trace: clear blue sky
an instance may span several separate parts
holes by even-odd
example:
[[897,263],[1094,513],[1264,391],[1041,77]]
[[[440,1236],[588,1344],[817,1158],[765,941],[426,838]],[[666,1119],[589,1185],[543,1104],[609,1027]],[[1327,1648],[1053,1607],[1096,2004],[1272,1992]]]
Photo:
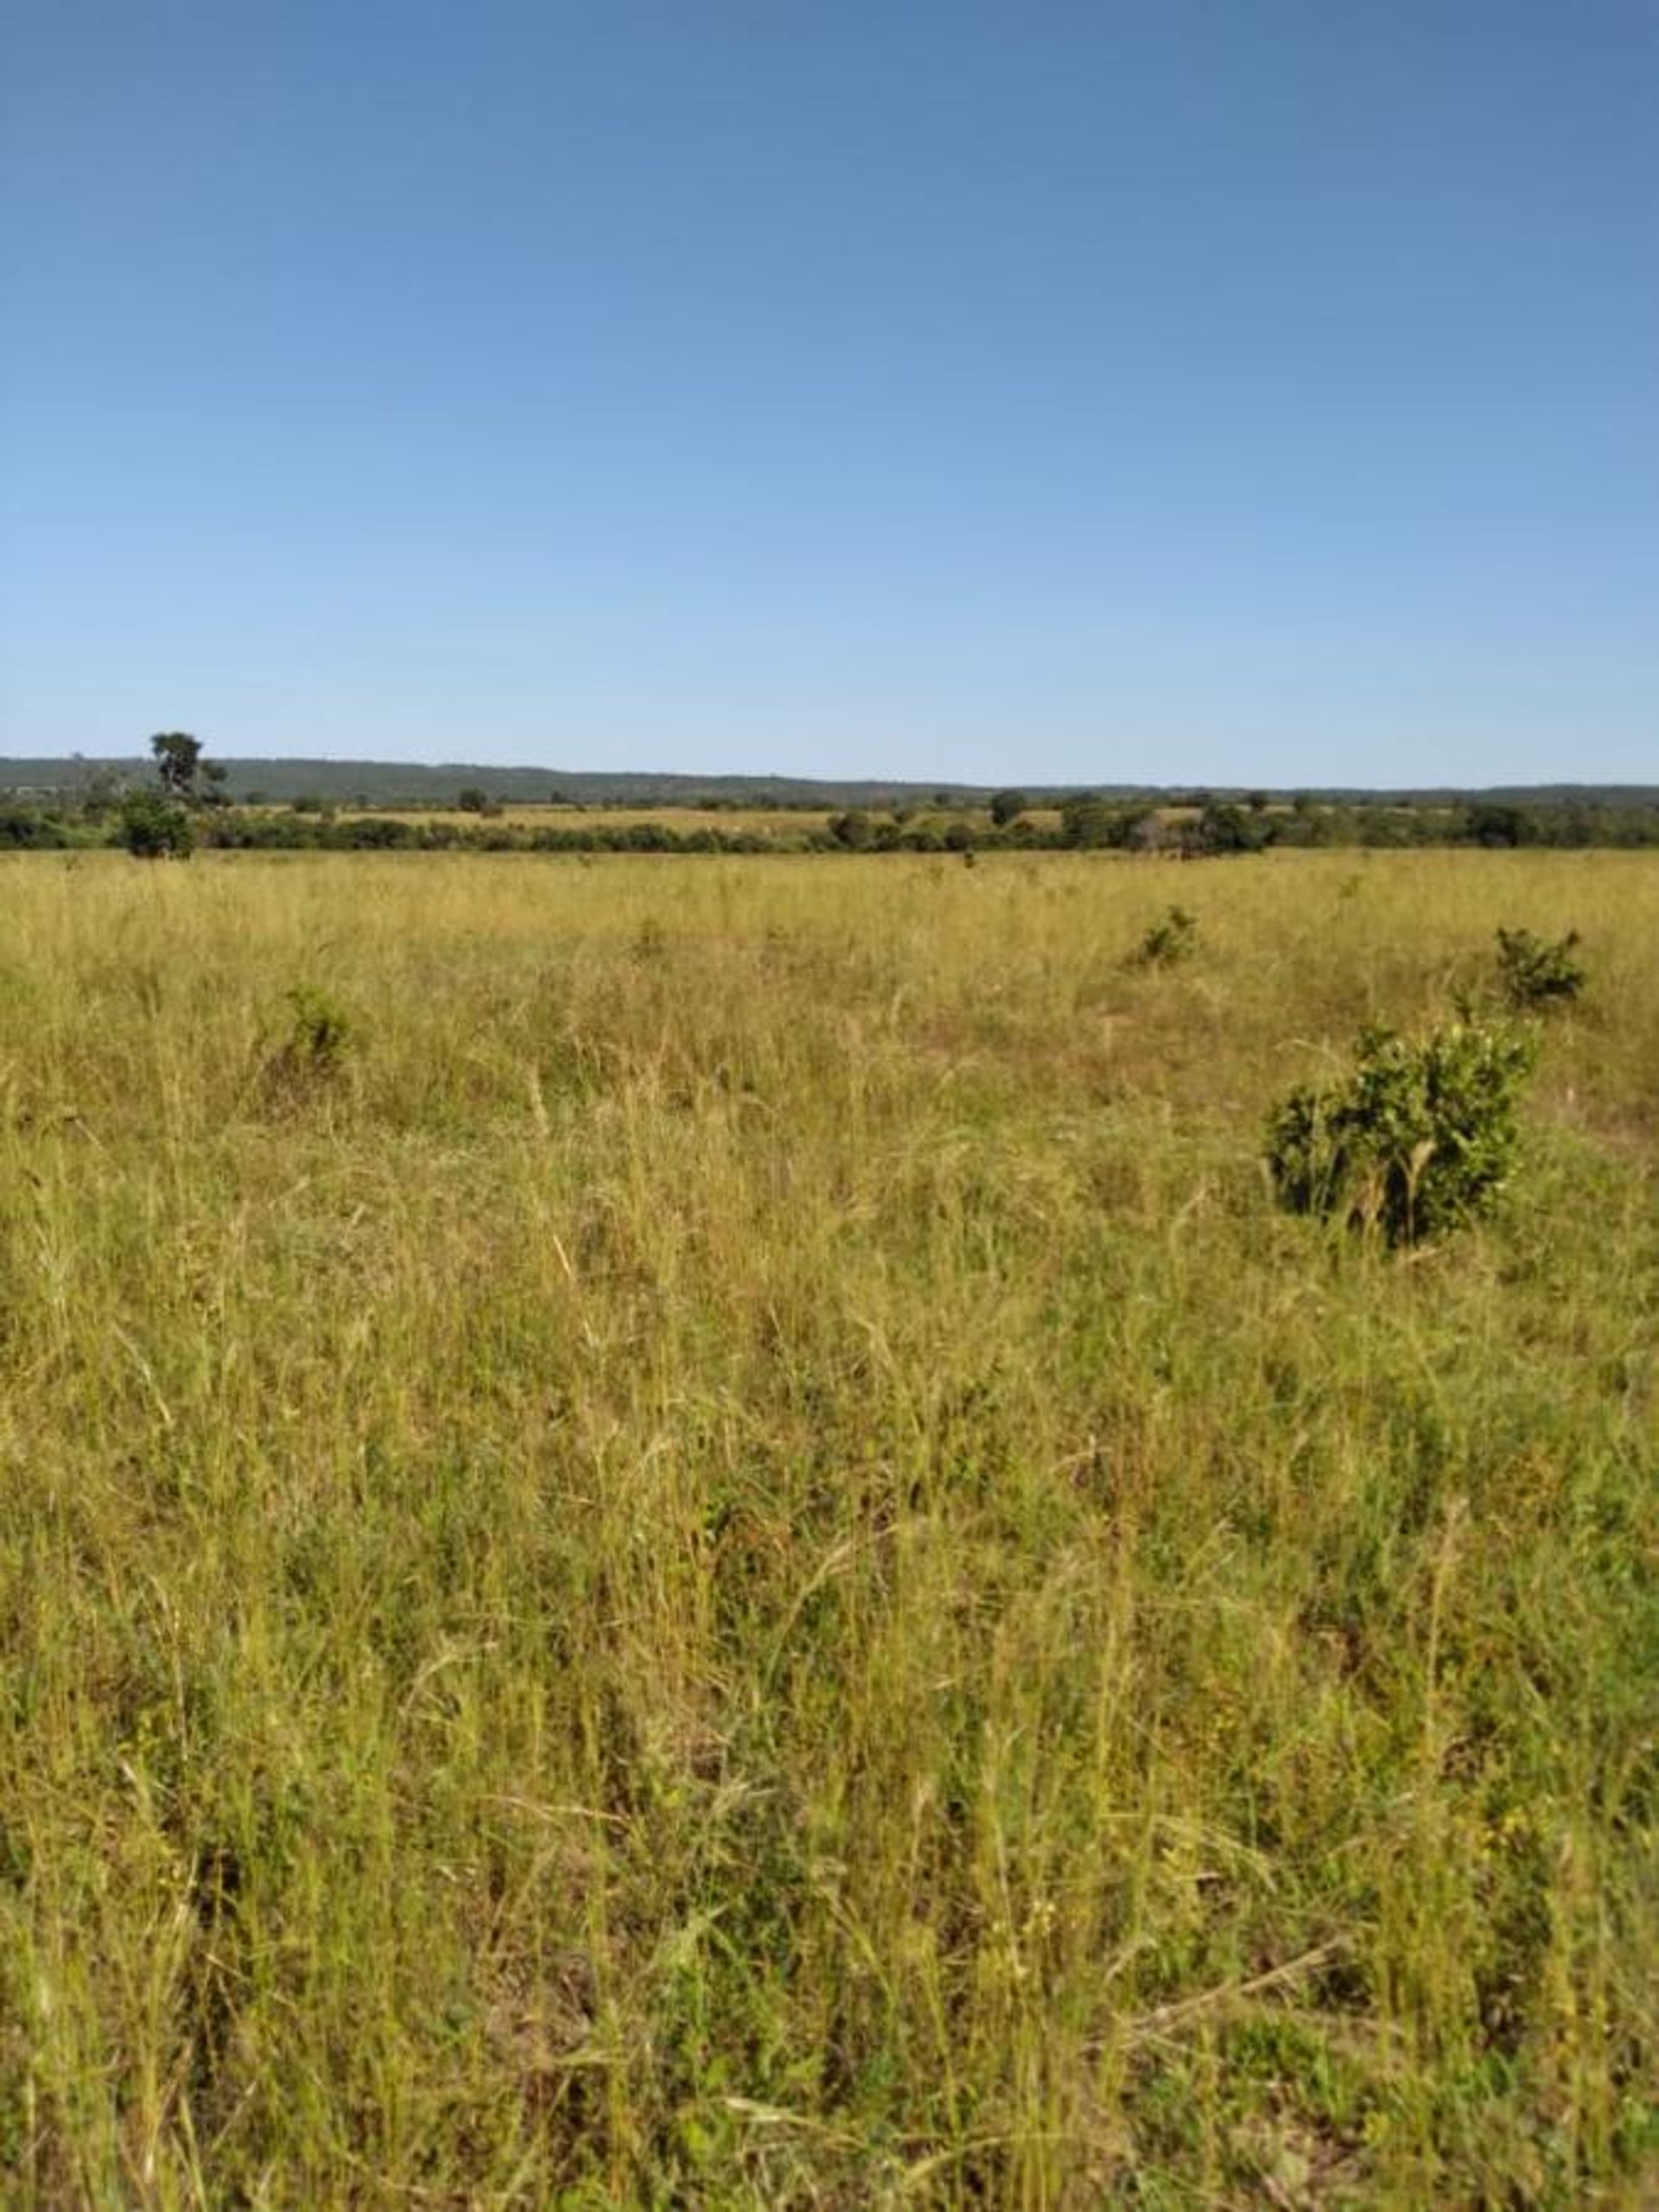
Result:
[[1139,5],[829,0],[0,0],[0,752],[131,752],[156,728],[192,728],[213,751],[1002,780],[1465,782],[1659,779],[1659,6],[1652,0],[1148,0]]

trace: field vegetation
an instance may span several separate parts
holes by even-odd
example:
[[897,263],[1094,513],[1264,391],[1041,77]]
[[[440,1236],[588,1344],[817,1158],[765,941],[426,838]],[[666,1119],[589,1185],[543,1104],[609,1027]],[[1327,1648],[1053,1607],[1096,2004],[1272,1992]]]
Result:
[[[22,2206],[1567,2206],[1652,2202],[1654,1502],[1659,1426],[1659,855],[1277,853],[1203,869],[1116,855],[666,859],[200,852],[185,866],[98,851],[0,858],[0,2200]],[[1418,1037],[1498,991],[1497,929],[1573,946],[1583,987],[1536,1018],[1516,1155],[1490,1216],[1409,1245],[1275,1205],[1267,1129],[1288,1091],[1340,1077],[1363,1029]],[[1179,904],[1185,957],[1141,957]]]
[[[738,809],[690,806],[591,804],[552,806],[493,803],[486,818],[521,830],[553,827],[576,830],[590,823],[597,829],[627,829],[650,824],[685,836],[698,831],[728,832],[740,829],[791,846],[827,830],[829,809],[747,807]],[[454,808],[397,808],[397,817],[426,824],[436,823],[459,828],[467,826],[465,810]],[[375,809],[342,809],[346,819],[375,812]]]
[[1659,802],[1616,792],[1504,801],[1475,793],[1415,798],[1297,795],[1287,802],[1257,791],[1240,799],[1205,793],[1028,795],[1011,789],[988,796],[898,791],[882,804],[835,806],[728,798],[518,801],[481,783],[461,788],[442,804],[297,790],[285,804],[246,788],[230,764],[207,758],[197,738],[176,731],[153,737],[149,772],[134,778],[109,764],[62,790],[0,787],[0,852],[121,849],[148,857],[178,856],[195,848],[264,851],[453,851],[566,855],[583,852],[758,856],[807,852],[915,855],[1122,850],[1210,859],[1284,849],[1400,850],[1432,847],[1659,849]]

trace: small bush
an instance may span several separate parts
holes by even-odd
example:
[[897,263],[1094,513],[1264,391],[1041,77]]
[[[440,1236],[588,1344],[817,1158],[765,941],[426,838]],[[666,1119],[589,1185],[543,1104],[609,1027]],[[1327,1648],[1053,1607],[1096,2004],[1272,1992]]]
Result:
[[629,948],[631,957],[637,965],[651,965],[661,963],[667,957],[669,948],[668,932],[660,918],[654,915],[647,915],[643,918]]
[[273,1103],[292,1106],[332,1085],[341,1074],[359,1040],[354,1022],[338,1004],[312,987],[301,985],[287,994],[292,1014],[287,1035],[264,1064],[264,1085]]
[[1382,1029],[1370,1029],[1360,1037],[1355,1069],[1346,1082],[1329,1088],[1299,1087],[1273,1111],[1268,1128],[1268,1160],[1278,1198],[1288,1210],[1377,1230],[1391,1246],[1407,1245],[1441,1235],[1487,1209],[1508,1178],[1518,1141],[1516,1103],[1536,1054],[1534,1037],[1510,1025],[1456,1022],[1414,1042]]
[[1176,964],[1192,957],[1197,947],[1197,918],[1178,905],[1172,905],[1163,918],[1146,931],[1136,956],[1142,965],[1166,966]]
[[1574,955],[1580,938],[1575,930],[1556,941],[1545,940],[1527,929],[1509,930],[1500,927],[1497,931],[1497,963],[1501,988],[1509,1004],[1517,1008],[1533,1008],[1570,1001],[1579,996],[1586,980],[1586,969]]
[[287,1049],[308,1067],[319,1071],[332,1071],[340,1065],[355,1038],[352,1020],[338,1005],[309,986],[298,986],[288,994],[294,1017]]

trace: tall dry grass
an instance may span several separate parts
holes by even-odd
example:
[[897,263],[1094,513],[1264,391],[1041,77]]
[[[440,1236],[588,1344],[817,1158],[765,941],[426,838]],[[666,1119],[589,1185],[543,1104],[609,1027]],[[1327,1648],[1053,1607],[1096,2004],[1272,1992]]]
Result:
[[[1200,868],[1108,859],[571,861],[467,856],[14,860],[0,874],[0,2188],[17,2205],[1633,2204],[1650,2187],[1652,1497],[1659,1428],[1659,861],[1647,855],[1287,855]],[[1486,972],[1498,923],[1582,931],[1592,983],[1583,1009],[1552,1022],[1519,1185],[1491,1227],[1405,1264],[1274,1213],[1258,1162],[1264,1109],[1372,1019],[1427,1020]],[[1198,915],[1199,953],[1166,974],[1126,957],[1173,897]],[[353,1026],[321,1049],[304,1021],[321,998]]]

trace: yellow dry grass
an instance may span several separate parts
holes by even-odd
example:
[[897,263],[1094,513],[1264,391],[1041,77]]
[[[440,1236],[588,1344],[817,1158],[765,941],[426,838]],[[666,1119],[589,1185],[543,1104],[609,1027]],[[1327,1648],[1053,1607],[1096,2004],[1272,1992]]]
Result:
[[[184,868],[42,855],[0,861],[0,2172],[18,2206],[1634,2204],[1650,2183],[1652,1540],[1659,1304],[1659,857],[1289,855],[1199,868],[1109,858],[689,860],[203,855]],[[1491,1226],[1405,1262],[1274,1212],[1258,1161],[1264,1109],[1373,1019],[1425,1022],[1486,975],[1498,923],[1583,932],[1590,995],[1550,1027],[1516,1187]],[[1165,975],[1126,958],[1172,899],[1198,916],[1197,957]]]

